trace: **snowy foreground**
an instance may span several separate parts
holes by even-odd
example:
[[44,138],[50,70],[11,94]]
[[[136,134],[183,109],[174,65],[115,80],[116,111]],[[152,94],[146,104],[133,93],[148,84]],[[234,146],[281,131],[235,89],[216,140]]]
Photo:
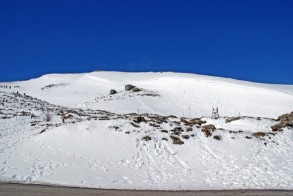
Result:
[[[0,180],[29,183],[43,183],[114,189],[151,189],[174,190],[235,189],[293,189],[293,112],[293,86],[261,84],[192,74],[172,73],[132,73],[110,72],[95,72],[84,74],[51,74],[27,81],[6,83],[0,83]],[[125,91],[124,85],[131,84],[139,88],[139,92]],[[218,107],[220,118],[211,119],[212,108]],[[115,89],[117,93],[109,96],[110,89]]]

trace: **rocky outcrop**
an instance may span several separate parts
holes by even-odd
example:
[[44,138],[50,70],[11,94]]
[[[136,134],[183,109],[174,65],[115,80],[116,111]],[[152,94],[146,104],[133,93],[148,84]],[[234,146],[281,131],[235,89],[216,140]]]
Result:
[[290,113],[281,115],[282,116],[279,116],[277,120],[279,121],[279,123],[272,126],[271,127],[272,131],[281,131],[283,128],[288,127],[292,127],[293,129],[293,112]]
[[207,122],[201,120],[201,118],[195,118],[188,120],[185,118],[183,117],[180,119],[182,123],[183,122],[185,125],[190,126],[197,125],[201,125]]
[[133,89],[134,88],[136,87],[130,84],[126,84],[128,85],[125,85],[125,91],[129,91]]
[[212,132],[216,129],[214,125],[210,124],[208,125],[202,126],[202,133],[203,131],[206,137],[212,136]]
[[147,122],[143,116],[136,116],[138,117],[134,117],[133,121],[136,123],[138,123],[138,124],[142,122]]

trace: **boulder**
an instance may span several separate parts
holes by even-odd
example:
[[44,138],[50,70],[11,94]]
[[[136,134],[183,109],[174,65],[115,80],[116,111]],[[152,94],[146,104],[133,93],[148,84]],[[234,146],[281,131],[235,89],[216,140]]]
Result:
[[293,123],[288,122],[284,121],[281,121],[281,122],[275,125],[271,126],[272,131],[278,131],[283,129],[281,128],[289,127],[293,127]]
[[133,89],[132,87],[132,92],[140,92],[142,90],[136,87],[134,87]]
[[139,124],[139,123],[143,122],[147,122],[143,116],[138,116],[133,119],[134,122]]
[[189,135],[182,135],[182,138],[187,139],[191,138],[190,137]]
[[264,132],[254,132],[256,133],[252,133],[252,135],[259,138],[262,137],[266,136],[266,133]]
[[217,135],[216,134],[213,138],[216,140],[221,140],[221,137]]
[[170,136],[171,140],[172,138],[173,144],[181,145],[185,143],[184,142],[180,140],[181,139],[175,136]]
[[206,137],[212,136],[212,133],[210,132],[212,132],[216,129],[214,125],[210,124],[208,125],[202,126],[202,133],[203,131]]
[[195,118],[189,120],[189,121],[185,118],[183,117],[179,120],[182,122],[186,125],[189,126],[198,125],[202,125],[202,124],[206,122],[204,121],[202,121],[201,118]]
[[125,85],[125,91],[129,91],[133,89],[134,88],[136,87],[130,84],[126,84],[128,85]]
[[151,137],[147,135],[148,136],[144,136],[142,139],[146,141],[150,141],[152,138]]
[[213,124],[209,124],[209,125],[202,126],[203,131],[204,130],[208,130],[212,131],[216,129],[216,128]]
[[113,89],[110,90],[110,95],[113,95],[117,93],[117,91]]

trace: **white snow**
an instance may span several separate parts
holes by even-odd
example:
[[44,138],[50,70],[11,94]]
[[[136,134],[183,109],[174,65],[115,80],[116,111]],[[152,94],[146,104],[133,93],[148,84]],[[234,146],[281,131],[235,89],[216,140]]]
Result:
[[[286,128],[272,136],[270,127],[278,122],[271,118],[277,118],[279,115],[293,111],[293,86],[260,84],[236,80],[191,74],[175,73],[134,73],[112,72],[93,72],[82,74],[50,74],[32,80],[9,83],[0,83],[0,86],[11,85],[12,89],[0,87],[0,110],[0,117],[6,115],[12,118],[0,118],[0,180],[30,183],[46,183],[100,188],[129,189],[194,190],[215,189],[293,189],[293,133],[291,128]],[[207,124],[214,124],[217,129],[212,134],[220,136],[221,140],[216,140],[211,137],[206,137],[199,126],[192,126],[192,131],[183,133],[190,139],[182,139],[184,145],[174,145],[170,136],[170,130],[177,126],[187,129],[180,121],[181,116],[188,118],[203,117]],[[179,118],[169,119],[158,128],[153,127],[150,123],[139,123],[139,128],[132,127],[130,118],[117,118],[116,114],[138,113],[162,114],[163,116],[174,115]],[[57,110],[71,110],[66,108],[83,109],[85,114],[81,116],[72,112],[74,120],[63,123]],[[39,107],[50,108],[57,108],[50,123],[44,122]],[[124,90],[124,84],[132,84],[144,90],[138,93],[131,93]],[[98,120],[101,116],[110,114],[102,113],[96,114],[94,110],[103,110],[113,113],[109,120]],[[213,106],[219,108],[221,118],[217,119],[210,118]],[[35,119],[20,115],[22,111],[34,113],[38,117]],[[236,117],[240,114],[243,118],[227,123],[225,116]],[[259,138],[251,135],[256,132],[269,133],[264,137]],[[32,99],[14,95],[17,91],[21,94],[30,95]],[[114,88],[118,93],[110,97],[109,90]],[[146,135],[151,137],[150,142],[142,139]],[[50,127],[40,134],[46,126]],[[159,131],[168,129],[168,133]],[[87,115],[94,117],[87,120]],[[34,102],[33,98],[41,99]]]
[[[21,87],[19,91],[41,99],[53,104],[71,107],[82,107],[102,109],[117,113],[128,113],[135,112],[139,109],[141,113],[156,113],[164,115],[176,115],[189,117],[189,107],[192,116],[209,116],[213,107],[219,107],[221,115],[228,116],[242,115],[247,116],[258,116],[274,118],[283,113],[291,112],[293,105],[293,87],[287,88],[277,85],[267,85],[228,79],[197,75],[193,74],[173,73],[168,72],[164,73],[134,73],[112,72],[94,72],[83,74],[51,74],[27,81],[15,83]],[[116,99],[105,101],[94,101],[95,97],[107,96],[112,88],[120,91],[124,91],[124,85],[129,83],[151,91],[157,92],[162,96],[158,98],[143,97],[126,99]],[[41,90],[44,87],[51,84],[68,84],[63,86]],[[123,97],[123,92],[113,97]]]

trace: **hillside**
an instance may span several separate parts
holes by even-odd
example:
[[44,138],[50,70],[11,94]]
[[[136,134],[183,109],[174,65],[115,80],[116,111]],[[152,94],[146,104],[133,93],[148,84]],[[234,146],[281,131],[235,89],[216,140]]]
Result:
[[[46,183],[103,188],[183,190],[220,189],[260,189],[293,189],[293,131],[293,86],[262,84],[215,77],[178,73],[134,73],[112,72],[93,72],[82,74],[51,74],[26,81],[0,83],[0,180],[33,183]],[[135,92],[125,90],[125,84],[132,84],[138,88]],[[213,108],[219,108],[219,118],[211,118]],[[111,89],[117,90],[115,94],[109,95]]]

